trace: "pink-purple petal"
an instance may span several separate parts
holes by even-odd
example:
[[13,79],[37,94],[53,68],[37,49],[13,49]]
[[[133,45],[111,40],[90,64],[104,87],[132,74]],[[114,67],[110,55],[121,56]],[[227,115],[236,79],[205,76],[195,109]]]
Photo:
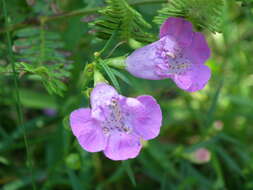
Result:
[[72,112],[70,116],[70,125],[73,133],[77,138],[80,145],[87,151],[92,152],[96,152],[100,151],[104,149],[106,144],[106,138],[102,132],[102,130],[98,122],[91,118],[91,110],[88,108],[81,108]]
[[[86,130],[90,130],[89,125],[86,124],[88,123],[92,120],[91,115],[91,109],[87,108],[80,108],[78,109],[73,111],[70,115],[70,124],[72,131],[75,136],[80,136],[81,132]],[[87,127],[88,126],[88,129]]]
[[129,134],[114,132],[117,134],[113,134],[109,137],[107,146],[106,147],[104,151],[105,156],[112,160],[116,160],[114,161],[121,160],[125,160],[129,159],[134,158],[138,155],[140,151],[142,146],[140,142],[140,138],[136,136]]
[[144,108],[142,109],[146,110],[135,115],[135,120],[133,121],[134,125],[134,132],[139,135],[145,140],[153,139],[159,135],[161,124],[162,126],[162,113],[159,105],[156,101],[152,96],[143,95],[138,97],[137,98],[141,103]]
[[96,86],[91,93],[91,105],[92,109],[95,109],[99,107],[100,106],[106,105],[109,101],[110,102],[113,97],[117,97],[118,95],[117,91],[111,86],[105,83],[100,83],[96,85]]
[[128,125],[132,128],[132,132],[145,140],[153,139],[153,138],[157,137],[160,131],[160,128],[162,124],[162,113],[159,105],[156,101],[152,96],[145,95],[134,98],[125,98],[121,100],[121,104],[122,108],[124,111],[125,116],[128,115],[127,118]]
[[168,18],[162,25],[160,29],[160,38],[167,36],[173,37],[182,47],[187,47],[191,45],[193,40],[194,33],[192,24],[186,20],[182,18],[170,17],[172,18]]
[[199,32],[195,32],[194,34],[193,41],[190,47],[190,48],[185,49],[184,52],[191,61],[192,63],[197,64],[204,64],[209,58],[211,54],[210,48],[209,48],[206,40],[204,35],[203,34]]
[[82,147],[84,149],[87,151],[92,152],[98,152],[104,150],[106,146],[107,141],[107,137],[103,134],[101,127],[100,128],[99,123],[94,120],[86,124],[89,125],[89,131],[87,130],[82,132],[77,138],[79,143]]
[[189,89],[192,84],[192,76],[190,74],[186,74],[184,75],[176,75],[173,77],[174,81],[178,87],[184,90],[185,90]]
[[207,83],[211,76],[211,72],[209,68],[205,65],[199,64],[195,64],[191,67],[193,68],[184,75],[178,75],[173,78],[173,79],[178,86],[180,88],[189,92],[194,92],[203,89]]
[[139,100],[135,98],[124,98],[126,97],[122,98],[120,102],[121,102],[121,107],[124,111],[124,114],[130,115],[134,115],[135,116],[140,114],[144,114],[145,110],[145,108]]

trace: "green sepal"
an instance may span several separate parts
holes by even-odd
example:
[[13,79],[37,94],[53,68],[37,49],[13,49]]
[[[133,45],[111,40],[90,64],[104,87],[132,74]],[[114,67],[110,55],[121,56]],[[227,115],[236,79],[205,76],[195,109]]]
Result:
[[101,72],[97,69],[95,69],[94,74],[94,88],[97,84],[102,83],[108,83],[108,82],[104,77]]
[[90,97],[90,95],[93,89],[94,88],[86,88],[86,89],[82,91],[82,93],[88,100]]
[[109,66],[119,69],[125,69],[126,67],[125,59],[126,61],[126,56],[119,56],[121,57],[110,58],[105,60],[105,63]]
[[87,63],[80,77],[79,84],[80,87],[83,92],[84,89],[85,91],[87,87],[91,80],[93,80],[94,68],[94,63],[89,63],[88,65]]

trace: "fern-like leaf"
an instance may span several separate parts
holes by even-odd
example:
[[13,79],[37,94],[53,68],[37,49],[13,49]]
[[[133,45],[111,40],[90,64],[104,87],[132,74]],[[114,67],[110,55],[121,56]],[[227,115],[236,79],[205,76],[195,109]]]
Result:
[[105,8],[100,11],[99,11],[102,15],[98,20],[94,22],[95,26],[97,26],[97,31],[98,37],[105,39],[108,39],[116,29],[117,30],[119,31],[119,35],[122,40],[129,40],[130,38],[134,38],[135,40],[145,42],[149,42],[153,40],[152,36],[143,30],[146,29],[151,28],[151,25],[144,20],[141,14],[134,9],[124,0],[106,0],[107,4],[108,4]]
[[71,66],[67,64],[68,62],[64,53],[60,51],[64,45],[60,40],[60,36],[56,33],[48,31],[41,27],[34,27],[32,28],[28,28],[17,31],[15,35],[19,38],[14,42],[13,48],[16,53],[16,60],[18,60],[19,64],[17,64],[19,70],[28,73],[33,74],[33,78],[39,79],[43,84],[47,90],[50,94],[55,93],[53,94],[63,95],[63,91],[66,89],[66,85],[61,81],[70,75],[69,70]]
[[164,5],[162,9],[158,11],[158,16],[154,17],[154,22],[158,24],[162,24],[168,17],[181,17],[185,18],[189,20],[195,25],[196,29],[197,29],[201,30],[206,28],[212,32],[221,32],[222,17],[224,9],[225,4],[224,0],[171,0],[168,4]]

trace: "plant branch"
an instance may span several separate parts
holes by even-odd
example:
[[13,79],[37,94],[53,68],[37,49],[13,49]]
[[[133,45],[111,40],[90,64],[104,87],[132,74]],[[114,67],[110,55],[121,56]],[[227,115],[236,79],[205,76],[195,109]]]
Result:
[[[27,20],[21,23],[15,24],[3,29],[0,29],[0,35],[1,33],[10,32],[19,29],[24,28],[28,26],[31,26],[40,24],[43,19],[44,24],[45,23],[49,22],[63,19],[71,17],[87,15],[95,13],[105,7],[95,7],[97,8],[84,9],[80,9],[69,12],[58,14],[50,16],[45,16]],[[129,5],[134,6],[144,5],[151,4],[156,4],[165,3],[169,1],[167,0],[141,0],[143,1],[133,2],[129,3]]]

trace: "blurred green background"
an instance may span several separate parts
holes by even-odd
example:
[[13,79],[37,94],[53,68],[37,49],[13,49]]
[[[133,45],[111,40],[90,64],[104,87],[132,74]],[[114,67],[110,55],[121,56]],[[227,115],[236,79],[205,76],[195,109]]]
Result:
[[[36,76],[20,72],[17,77],[19,85],[20,101],[22,108],[19,119],[16,110],[16,98],[15,85],[7,59],[8,55],[5,20],[2,3],[0,9],[0,87],[0,189],[7,190],[31,190],[33,185],[42,190],[62,190],[111,189],[122,190],[126,189],[197,190],[253,190],[253,182],[253,64],[252,60],[253,48],[253,10],[252,1],[244,1],[227,0],[223,17],[222,34],[213,34],[205,30],[204,32],[213,53],[207,64],[212,70],[212,77],[207,86],[201,91],[193,93],[187,93],[177,88],[171,80],[153,81],[138,79],[121,70],[123,76],[127,78],[128,84],[119,78],[122,94],[133,97],[143,94],[149,94],[155,97],[160,104],[163,112],[163,124],[159,137],[145,143],[140,155],[135,159],[123,162],[117,162],[109,160],[101,153],[89,153],[81,149],[71,132],[68,123],[68,116],[70,112],[81,106],[85,107],[89,105],[88,98],[81,92],[79,82],[82,71],[87,63],[92,62],[94,52],[101,50],[106,41],[96,38],[89,22],[91,18],[82,14],[54,20],[45,24],[45,29],[53,32],[59,36],[55,45],[61,43],[61,55],[67,56],[68,61],[64,64],[70,68],[70,73],[64,73],[64,82],[68,89],[60,96],[48,93]],[[19,39],[16,29],[40,24],[35,21],[40,16],[49,16],[84,9],[92,9],[104,5],[103,0],[7,0],[6,7],[11,23],[15,27],[10,30],[12,44]],[[144,3],[135,7],[153,27],[150,31],[156,36],[160,27],[151,21],[161,7],[161,3]],[[132,52],[134,48],[146,45],[133,42],[129,44],[123,44],[113,53],[113,57],[125,55]],[[205,148],[210,152],[211,158],[202,164],[196,162],[191,156],[200,148]],[[11,46],[14,54],[22,52],[23,46]],[[25,129],[26,141],[24,140],[23,129]],[[18,121],[23,118],[23,125]],[[142,0],[128,1],[134,3]]]

